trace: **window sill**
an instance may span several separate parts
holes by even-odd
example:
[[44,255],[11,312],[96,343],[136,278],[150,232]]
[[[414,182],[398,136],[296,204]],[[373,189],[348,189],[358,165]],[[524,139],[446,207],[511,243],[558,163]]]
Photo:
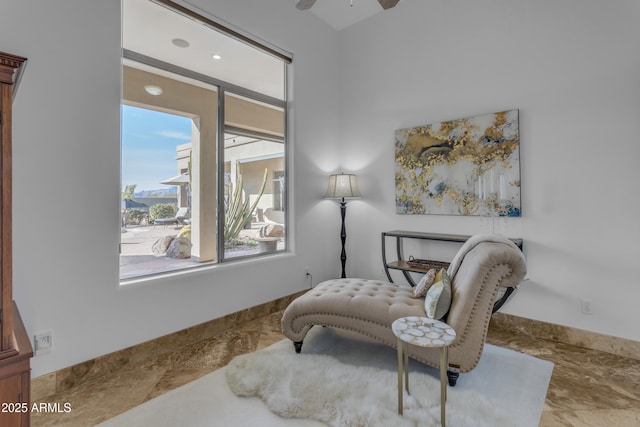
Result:
[[268,254],[251,256],[240,258],[233,258],[220,262],[209,262],[186,267],[180,269],[137,276],[128,278],[120,279],[119,284],[119,288],[124,288],[134,285],[148,284],[178,277],[184,277],[187,275],[208,273],[230,269],[244,268],[248,266],[254,267],[256,264],[271,261],[275,259],[283,259],[294,256],[291,252],[286,250],[281,250]]

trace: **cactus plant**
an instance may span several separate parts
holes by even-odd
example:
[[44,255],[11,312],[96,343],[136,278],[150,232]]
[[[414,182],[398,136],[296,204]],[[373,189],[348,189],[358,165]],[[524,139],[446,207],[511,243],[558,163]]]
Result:
[[227,241],[237,238],[247,222],[251,219],[256,209],[258,203],[265,189],[268,175],[268,170],[265,168],[263,179],[258,195],[252,205],[249,198],[244,201],[242,192],[243,184],[242,176],[239,175],[236,187],[232,192],[232,197],[224,217],[224,240]]

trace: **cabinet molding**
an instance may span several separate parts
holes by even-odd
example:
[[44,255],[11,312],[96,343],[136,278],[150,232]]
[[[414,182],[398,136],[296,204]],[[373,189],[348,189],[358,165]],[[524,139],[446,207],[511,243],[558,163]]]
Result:
[[[0,150],[1,154],[0,165],[0,234],[2,239],[0,245],[0,257],[1,263],[0,284],[0,396],[4,403],[30,404],[30,362],[33,352],[29,337],[13,299],[12,264],[12,104],[22,72],[26,63],[26,58],[11,54],[0,52]],[[28,412],[0,413],[0,426],[11,427],[15,426],[26,427],[30,426],[30,418]]]

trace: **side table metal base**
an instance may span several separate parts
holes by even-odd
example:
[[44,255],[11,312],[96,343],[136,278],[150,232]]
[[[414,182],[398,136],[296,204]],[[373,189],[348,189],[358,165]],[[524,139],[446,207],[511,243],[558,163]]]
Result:
[[[408,344],[399,338],[397,340],[398,380],[398,414],[403,416],[403,388],[410,395],[409,385],[408,364]],[[440,370],[441,402],[441,426],[446,427],[446,412],[447,390],[447,376],[448,354],[448,347],[444,346],[440,348]]]
[[444,346],[440,348],[440,373],[441,395],[441,426],[445,427],[446,423],[446,417],[445,410],[446,412],[447,390],[447,378],[448,356],[448,346]]
[[[408,366],[408,352],[407,343],[398,338],[397,341],[398,367],[398,414],[401,415],[403,414],[403,381],[404,383],[404,387],[409,395]],[[403,374],[404,376],[404,382],[403,379]]]
[[393,322],[392,329],[397,338],[398,397],[398,414],[403,416],[403,388],[409,395],[408,350],[409,344],[425,347],[438,347],[440,351],[440,364],[441,426],[446,427],[447,374],[448,364],[448,345],[452,343],[456,335],[455,331],[447,324],[433,319],[418,317],[404,317]]

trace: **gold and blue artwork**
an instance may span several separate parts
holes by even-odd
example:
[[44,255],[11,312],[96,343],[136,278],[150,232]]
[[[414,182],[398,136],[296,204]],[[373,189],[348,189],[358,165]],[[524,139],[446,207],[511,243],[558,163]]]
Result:
[[403,129],[395,131],[395,160],[396,212],[400,214],[441,214],[446,215],[521,216],[520,203],[520,170],[518,109],[435,123],[409,129]]

